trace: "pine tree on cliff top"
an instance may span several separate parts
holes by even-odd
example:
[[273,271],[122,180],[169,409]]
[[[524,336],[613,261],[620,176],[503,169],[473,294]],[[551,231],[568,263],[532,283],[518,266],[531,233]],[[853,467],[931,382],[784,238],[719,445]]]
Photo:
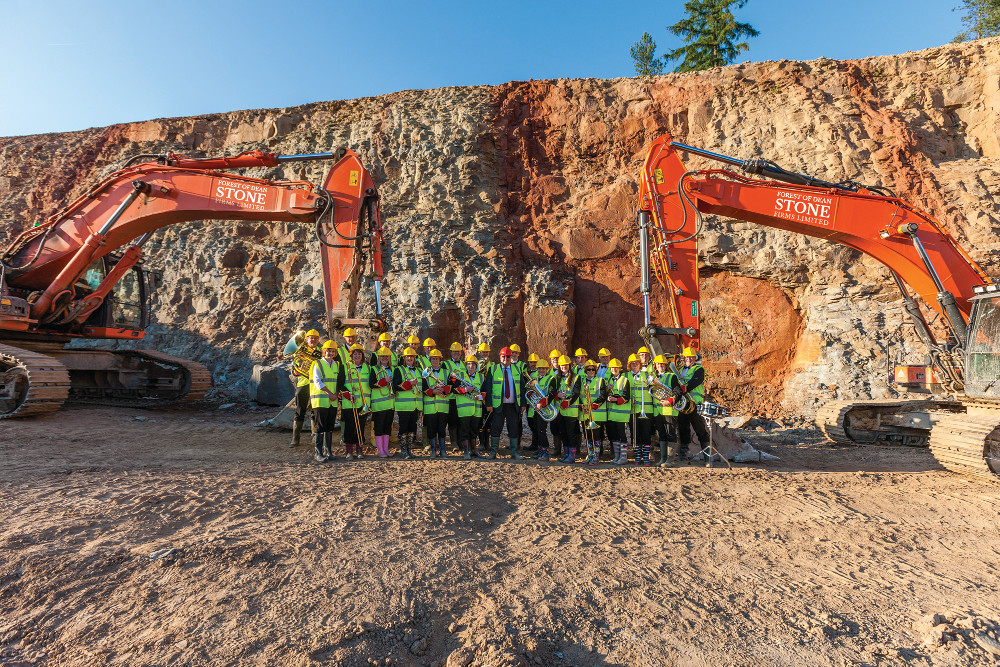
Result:
[[663,68],[663,62],[655,56],[656,43],[648,33],[644,32],[642,38],[632,46],[630,52],[635,66],[636,74],[640,76],[653,76],[662,74]]
[[953,41],[958,42],[1000,35],[1000,0],[962,0],[962,6],[954,10],[964,10],[965,14],[962,17],[962,23],[967,29],[955,37]]
[[749,49],[748,43],[739,39],[759,36],[759,32],[750,25],[736,21],[730,8],[741,9],[748,0],[688,0],[684,5],[688,17],[667,28],[671,33],[682,38],[686,45],[664,54],[664,61],[681,60],[674,72],[688,72],[723,66],[732,63],[739,54]]

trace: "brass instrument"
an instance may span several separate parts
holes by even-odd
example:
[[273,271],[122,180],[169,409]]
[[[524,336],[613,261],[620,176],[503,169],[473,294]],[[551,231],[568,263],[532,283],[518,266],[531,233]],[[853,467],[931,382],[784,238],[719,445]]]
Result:
[[361,414],[366,414],[371,412],[371,408],[366,399],[364,390],[357,368],[352,362],[347,365],[349,371],[353,371],[353,377],[352,381],[357,383],[360,396],[361,396],[362,404]]
[[593,416],[592,399],[588,379],[584,378],[585,398],[587,404],[587,408],[590,419],[586,427],[589,430],[598,428],[595,421],[594,422]]
[[[683,414],[692,414],[698,406],[688,393],[681,391],[679,387],[671,392],[676,396],[674,407],[679,412]],[[670,367],[671,371],[680,379],[683,375],[678,370],[672,361]]]
[[558,411],[553,404],[547,404],[543,407],[538,406],[545,398],[543,392],[539,389],[537,380],[530,380],[527,385],[525,396],[526,401],[531,404],[533,408],[543,421],[550,422],[554,420],[558,415]]
[[665,385],[654,376],[650,380],[649,385],[652,396],[658,401],[662,401],[667,399],[674,393],[671,389]]
[[[397,396],[393,383],[393,369],[390,367],[385,367],[380,365],[376,367],[376,379],[387,379],[387,386],[389,389],[389,395],[395,399]],[[383,375],[383,371],[387,371],[387,374]]]
[[[435,377],[435,383],[432,388],[435,392],[440,388],[444,387],[446,383],[442,381],[439,377]],[[421,375],[425,379],[431,376],[434,370],[433,368],[429,367],[423,370]],[[443,368],[439,368],[438,371],[443,371]]]
[[459,376],[454,371],[450,375],[450,379],[457,381],[462,388],[466,389],[467,393],[474,393],[473,399],[477,401],[482,401],[485,399],[481,397],[482,393],[481,389],[476,387],[472,382],[465,380]]
[[[639,401],[641,412],[638,416],[642,418],[646,418],[645,409],[645,401],[641,400],[642,396],[642,389],[648,389],[649,385],[643,377],[646,374],[640,370],[638,374],[632,372],[632,380],[640,380],[639,387],[639,393],[640,399]],[[634,415],[635,402],[633,400],[633,413]],[[636,377],[637,374],[640,377]]]

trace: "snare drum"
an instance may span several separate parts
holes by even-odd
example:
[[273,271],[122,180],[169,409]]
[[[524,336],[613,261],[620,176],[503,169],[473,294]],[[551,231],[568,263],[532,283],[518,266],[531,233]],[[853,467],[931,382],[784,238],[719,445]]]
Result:
[[697,413],[703,416],[713,418],[726,416],[728,413],[728,409],[723,406],[709,402],[703,402],[697,406]]

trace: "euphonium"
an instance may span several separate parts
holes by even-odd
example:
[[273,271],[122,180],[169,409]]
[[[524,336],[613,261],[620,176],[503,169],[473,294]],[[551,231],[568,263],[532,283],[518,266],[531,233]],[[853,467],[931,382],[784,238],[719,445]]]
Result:
[[650,378],[649,384],[650,392],[657,401],[663,401],[670,397],[673,393],[671,389],[666,386],[654,376]]
[[529,380],[525,395],[526,400],[530,403],[542,420],[547,422],[551,422],[558,416],[558,412],[554,405],[548,404],[543,407],[539,407],[539,403],[546,398],[538,387],[537,380]]

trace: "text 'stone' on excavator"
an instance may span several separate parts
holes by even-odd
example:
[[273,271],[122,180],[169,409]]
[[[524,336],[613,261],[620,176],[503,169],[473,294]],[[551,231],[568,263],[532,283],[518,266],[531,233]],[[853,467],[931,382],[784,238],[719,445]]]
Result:
[[[141,340],[149,320],[149,297],[158,275],[142,267],[143,246],[161,226],[204,220],[238,220],[313,224],[321,250],[328,327],[363,326],[385,331],[380,300],[382,225],[379,196],[371,176],[353,151],[342,147],[333,153],[286,155],[253,151],[230,157],[194,158],[176,154],[139,155],[47,221],[23,231],[0,256],[0,418],[30,416],[56,411],[65,401],[144,407],[198,400],[211,387],[211,376],[203,365],[150,350],[106,350],[64,345],[80,339]],[[325,159],[334,162],[321,186],[302,181],[281,181],[253,178],[227,171]],[[374,279],[375,315],[373,319],[355,319],[362,280],[369,268]]]
[[[820,238],[858,250],[885,264],[902,295],[904,307],[928,353],[922,365],[895,365],[890,382],[904,392],[929,394],[926,398],[873,401],[829,401],[817,411],[817,422],[830,439],[844,444],[889,443],[928,447],[946,469],[997,480],[1000,468],[1000,289],[933,217],[881,188],[848,181],[833,183],[785,170],[768,160],[741,160],[675,142],[669,135],[655,140],[647,154],[641,176],[638,221],[642,250],[642,289],[646,302],[646,325],[639,334],[660,353],[659,335],[686,344],[697,340],[697,237],[704,225],[703,214],[714,214]],[[667,294],[670,321],[664,328],[649,324],[650,267]],[[727,169],[688,170],[678,155],[678,150],[739,168],[743,174]],[[948,331],[947,340],[937,340],[916,302],[914,296],[940,315]]]

